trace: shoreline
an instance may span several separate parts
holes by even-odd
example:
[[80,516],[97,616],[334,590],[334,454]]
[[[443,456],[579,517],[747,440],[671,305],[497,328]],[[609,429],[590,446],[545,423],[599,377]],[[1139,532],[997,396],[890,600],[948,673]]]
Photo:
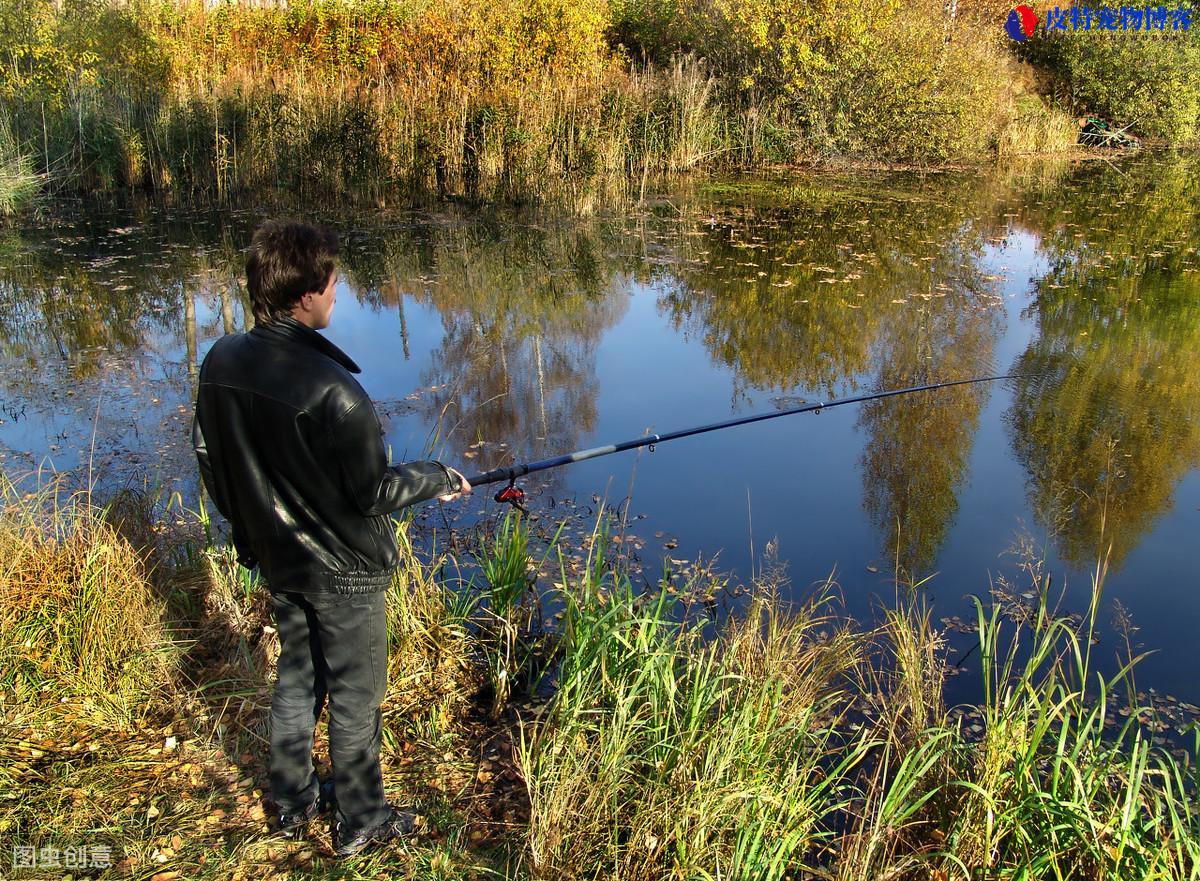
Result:
[[[1021,163],[1073,163],[1122,161],[1137,156],[1200,151],[1200,145],[1151,144],[1133,150],[1077,146],[1067,150],[990,156],[971,161],[928,163],[899,162],[849,156],[816,156],[791,162],[708,168],[653,176],[655,196],[637,197],[637,179],[601,183],[590,189],[565,191],[542,200],[519,197],[507,199],[472,198],[456,193],[439,195],[436,191],[416,190],[400,181],[379,182],[368,185],[361,193],[342,192],[333,203],[344,210],[366,210],[374,206],[383,211],[429,210],[434,212],[457,206],[487,213],[523,212],[558,214],[566,207],[568,215],[591,216],[651,203],[664,189],[681,183],[693,188],[730,178],[785,181],[789,176],[836,177],[862,172],[885,174],[930,174],[983,173]],[[58,206],[75,206],[94,212],[133,210],[149,207],[164,210],[208,213],[240,208],[246,204],[269,205],[285,210],[312,199],[298,196],[288,188],[282,187],[264,192],[232,191],[216,198],[176,190],[128,189],[108,191],[68,191],[39,195],[11,213],[0,212],[0,227],[25,223],[47,212],[53,214]]]
[[[518,553],[557,586],[565,618],[557,634],[543,631],[528,593],[500,617],[479,612],[512,586],[476,581],[466,606],[434,576],[451,558],[420,562],[404,523],[398,529],[404,563],[389,597],[390,654],[384,765],[389,793],[419,805],[423,829],[410,845],[353,861],[350,876],[478,878],[484,872],[521,880],[547,871],[585,879],[613,860],[640,866],[644,878],[721,864],[751,828],[783,872],[949,871],[956,860],[1000,870],[1018,867],[1023,853],[1062,867],[1097,858],[1119,874],[1132,858],[1186,871],[1200,865],[1200,838],[1176,852],[1190,820],[1168,836],[1154,807],[1164,798],[1195,819],[1196,782],[1174,789],[1195,773],[1200,742],[1179,761],[1137,733],[1158,716],[1074,695],[1072,681],[1089,682],[1087,656],[1057,651],[1085,646],[1096,619],[1061,623],[1042,601],[1024,629],[1033,655],[1013,655],[998,607],[981,606],[977,631],[985,648],[972,662],[1024,688],[991,691],[975,709],[944,705],[938,632],[920,601],[904,602],[868,631],[840,618],[829,591],[793,605],[777,599],[783,565],[768,555],[745,610],[708,635],[678,615],[681,593],[638,594],[614,563],[555,571],[549,555],[533,550],[520,519],[497,535],[463,542],[484,563]],[[263,734],[276,643],[263,595],[223,547],[209,544],[204,518],[169,525],[135,504],[97,508],[91,497],[19,499],[7,493],[0,533],[11,566],[0,602],[9,668],[3,687],[7,765],[0,773],[9,789],[45,795],[0,803],[0,827],[24,846],[107,845],[118,876],[268,878],[313,871],[327,859],[328,841],[318,822],[305,842],[283,842],[269,833]],[[1143,765],[1150,772],[1132,792],[1086,789],[1097,801],[1077,838],[1059,825],[1051,849],[1004,846],[1005,835],[1024,836],[1064,797],[1055,764],[1067,762],[1083,780],[1123,780]],[[35,564],[64,578],[75,568],[105,620],[121,618],[130,642],[91,658],[87,681],[75,681],[87,644],[73,642],[91,612],[33,571],[16,592],[11,579]],[[963,778],[1015,813],[986,857],[971,850],[981,817]],[[1128,839],[1128,857],[1092,848],[1095,820],[1121,816],[1105,807],[1108,798],[1133,796],[1140,826],[1105,827]],[[702,815],[712,837],[685,857],[664,843]],[[731,785],[774,804],[769,815],[721,795]],[[1007,774],[1042,793],[1028,803],[1005,782]],[[604,530],[598,521],[586,560],[603,559]],[[897,823],[905,835],[887,844],[863,845]],[[88,564],[97,547],[112,548],[103,573]],[[17,634],[56,633],[60,642],[20,642]],[[518,683],[548,675],[555,685],[522,691]],[[878,799],[898,799],[893,814],[880,813]],[[43,603],[31,605],[24,592],[39,585]],[[627,715],[625,704],[661,710]]]

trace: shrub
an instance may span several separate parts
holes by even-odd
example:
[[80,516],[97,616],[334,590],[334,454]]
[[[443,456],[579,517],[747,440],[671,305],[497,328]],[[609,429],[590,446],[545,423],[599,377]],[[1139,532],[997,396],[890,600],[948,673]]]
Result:
[[796,124],[808,152],[855,153],[894,159],[943,160],[982,153],[998,125],[1005,61],[997,36],[967,21],[947,21],[940,4],[901,5],[887,0],[860,3],[793,4],[780,0],[692,0],[682,13],[687,42],[708,59],[721,79],[725,101],[749,105],[767,98],[777,99]]
[[1028,42],[1026,51],[1032,60],[1048,66],[1061,77],[1077,110],[1099,114],[1143,136],[1177,142],[1194,141],[1200,133],[1200,42],[1195,36],[1179,38],[1117,34],[1107,36],[1091,32],[1082,31],[1038,36]]

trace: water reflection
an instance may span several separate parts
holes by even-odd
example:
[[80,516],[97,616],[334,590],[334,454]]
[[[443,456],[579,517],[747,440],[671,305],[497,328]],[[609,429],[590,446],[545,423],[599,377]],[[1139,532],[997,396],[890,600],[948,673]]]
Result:
[[[929,573],[955,518],[960,488],[967,474],[967,462],[978,425],[980,409],[990,390],[987,385],[971,385],[869,402],[863,406],[859,423],[868,437],[862,461],[865,506],[875,526],[885,538],[885,550],[904,581],[915,582]],[[997,312],[974,307],[970,290],[958,287],[951,296],[939,298],[915,310],[915,320],[892,323],[882,331],[878,344],[878,389],[900,388],[989,374],[999,322]]]
[[[1194,161],[1149,158],[1121,166],[1065,166],[1009,177],[994,173],[699,184],[664,196],[650,209],[574,221],[467,215],[378,214],[325,218],[343,233],[345,308],[378,317],[355,347],[395,352],[419,394],[415,412],[453,458],[484,467],[576,448],[621,416],[602,411],[601,347],[608,341],[637,338],[641,363],[660,362],[659,339],[643,342],[629,316],[634,297],[651,296],[667,332],[704,354],[708,370],[661,365],[677,382],[706,383],[732,377],[732,410],[763,405],[770,395],[791,401],[1017,370],[1023,373],[1006,416],[1009,446],[1025,471],[1031,511],[1053,534],[1063,559],[1082,566],[1109,540],[1119,563],[1169,509],[1176,484],[1200,462],[1200,295],[1193,196],[1200,166]],[[68,431],[117,452],[130,467],[161,461],[168,476],[189,471],[184,434],[197,362],[217,335],[246,329],[250,313],[240,278],[244,248],[258,213],[180,215],[147,211],[55,220],[0,236],[0,394],[11,411],[0,437],[11,449],[40,455],[66,444]],[[933,569],[955,524],[989,388],[971,387],[867,404],[858,415],[862,509],[882,553],[914,579]],[[1014,231],[1035,237],[1050,269],[1035,278],[1023,312],[1006,313],[994,257]],[[1000,341],[1024,332],[1030,337],[1015,365],[996,362]],[[723,415],[680,413],[682,425]],[[30,427],[30,411],[47,425],[40,435]]]
[[1034,296],[1025,313],[1037,325],[1037,335],[1019,360],[1018,369],[1037,376],[1020,382],[1008,420],[1012,444],[1027,472],[1033,508],[1057,535],[1061,556],[1078,565],[1096,560],[1111,544],[1114,564],[1120,564],[1157,519],[1170,509],[1175,486],[1200,460],[1200,275],[1196,256],[1200,238],[1194,206],[1198,181],[1196,163],[1162,163],[1125,174],[1105,173],[1105,168],[1089,169],[1022,210],[1019,221],[1038,233],[1051,262],[1050,272],[1035,281]]
[[443,338],[421,373],[421,382],[433,390],[421,400],[426,421],[440,425],[439,436],[458,457],[469,456],[486,469],[511,460],[514,454],[539,456],[577,446],[580,437],[596,428],[599,387],[595,374],[595,350],[605,333],[621,320],[627,301],[620,282],[621,261],[605,259],[614,227],[607,223],[529,226],[468,219],[454,225],[421,223],[394,233],[373,247],[354,251],[346,264],[359,287],[360,298],[377,308],[398,309],[405,352],[409,349],[403,310],[406,297],[439,312]]
[[907,189],[860,183],[823,187],[793,187],[771,193],[768,205],[763,194],[734,207],[697,205],[698,214],[709,212],[708,232],[687,231],[678,249],[684,258],[663,301],[677,327],[702,339],[715,360],[731,367],[746,386],[763,389],[805,388],[828,395],[854,387],[878,365],[871,351],[884,328],[919,323],[924,309],[964,285],[986,228],[972,222],[990,196],[983,180],[966,177],[910,182]]
[[[801,388],[823,398],[861,387],[879,390],[980,376],[992,372],[994,342],[1003,328],[994,278],[986,278],[978,261],[992,225],[972,222],[993,200],[984,180],[967,177],[944,183],[927,181],[902,192],[857,186],[789,192],[786,202],[709,211],[708,228],[686,232],[679,250],[687,256],[662,299],[676,327],[699,336],[715,360],[731,367],[745,389],[786,391]],[[864,506],[883,539],[881,551],[913,579],[931,566],[953,519],[985,388],[973,387],[874,402],[863,407],[859,424],[869,438],[863,457]]]

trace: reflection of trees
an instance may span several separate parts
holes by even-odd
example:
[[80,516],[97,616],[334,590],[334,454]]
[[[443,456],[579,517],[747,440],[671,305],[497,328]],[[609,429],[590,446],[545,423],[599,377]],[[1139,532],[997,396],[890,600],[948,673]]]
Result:
[[[770,194],[775,202],[763,208],[750,202],[735,210],[715,206],[710,227],[700,223],[680,237],[681,267],[661,302],[676,326],[701,338],[715,360],[732,368],[739,382],[759,389],[811,388],[827,395],[870,370],[872,346],[884,327],[914,322],[922,295],[940,299],[950,287],[930,269],[947,248],[962,248],[962,238],[983,235],[970,221],[985,196],[974,177],[927,183],[795,187]],[[695,212],[702,216],[710,209],[699,206]]]
[[[810,188],[786,193],[781,207],[730,212],[687,249],[700,265],[686,264],[662,301],[676,324],[700,336],[716,360],[731,367],[741,382],[762,389],[812,388],[831,396],[838,387],[856,387],[872,372],[880,389],[966,378],[988,373],[1000,324],[993,307],[998,301],[977,266],[980,249],[991,223],[973,218],[991,212],[996,195],[971,177],[939,182],[936,199],[930,187],[913,182],[899,189]],[[868,436],[864,457],[865,507],[908,576],[930,566],[952,522],[984,391],[975,386],[864,404],[860,421]]]
[[1175,483],[1200,461],[1200,289],[1195,256],[1200,239],[1193,207],[1197,182],[1197,164],[1158,161],[1128,177],[1091,170],[1025,211],[1021,220],[1041,233],[1053,267],[1038,283],[1030,311],[1041,331],[1021,358],[1017,369],[1023,374],[1008,418],[1015,450],[1028,471],[1032,503],[1039,516],[1058,536],[1062,557],[1075,564],[1086,564],[1112,544],[1114,565],[1119,563],[1170,504]]
[[[86,449],[89,472],[108,481],[150,475],[169,480],[193,473],[190,449],[179,442],[187,433],[181,426],[195,391],[191,382],[202,341],[237,323],[234,289],[242,257],[227,241],[214,247],[211,228],[185,220],[164,223],[109,214],[62,222],[55,220],[10,233],[0,246],[0,398],[11,399],[24,415],[39,414],[29,437],[44,436],[44,447],[23,452],[51,456],[58,465],[70,461]],[[221,310],[220,320],[201,321],[199,303]]]
[[[903,578],[918,579],[932,564],[953,522],[982,403],[989,390],[984,386],[962,386],[864,403],[859,422],[868,437],[863,457],[864,504],[876,527],[887,536],[886,549],[894,555]],[[989,372],[1000,320],[995,313],[979,305],[984,282],[978,278],[973,257],[949,248],[946,255],[960,254],[959,266],[930,274],[953,283],[952,293],[913,308],[912,320],[888,323],[881,331],[878,343],[879,389],[898,388],[975,377]]]
[[[402,306],[410,296],[440,311],[446,333],[423,379],[440,389],[424,398],[430,420],[446,407],[443,431],[456,426],[450,441],[461,453],[478,439],[523,444],[525,453],[571,445],[595,424],[598,383],[594,371],[595,349],[603,330],[620,318],[626,302],[611,289],[622,261],[608,255],[618,234],[599,223],[538,227],[474,218],[453,223],[445,216],[426,223],[358,227],[344,235],[343,270],[353,293],[369,307],[401,310],[402,346],[408,347]],[[241,278],[244,245],[249,239],[254,218],[235,214],[234,227],[189,218],[113,229],[103,218],[15,234],[0,244],[0,359],[22,369],[5,371],[21,397],[51,406],[63,382],[103,376],[105,386],[135,389],[167,364],[181,402],[191,396],[188,380],[207,339],[246,328],[250,312]],[[83,409],[103,392],[95,382],[76,400]]]
[[99,277],[76,261],[34,259],[0,267],[0,356],[8,362],[20,362],[39,370],[46,360],[60,363],[70,360],[81,379],[95,372],[104,351],[133,351],[142,345],[148,324],[164,330],[173,316],[178,285],[159,281],[152,287]]
[[[109,365],[113,354],[136,354],[147,346],[152,335],[166,334],[192,346],[181,320],[186,307],[184,291],[212,296],[240,272],[240,255],[229,244],[210,250],[203,230],[181,222],[173,228],[137,227],[113,230],[96,220],[75,226],[55,225],[13,233],[0,246],[0,357],[7,363],[22,363],[30,375],[58,365],[69,364],[74,379],[88,379]],[[228,321],[233,322],[232,304],[228,305]]]
[[[612,233],[600,224],[575,224],[546,228],[494,224],[485,221],[421,225],[399,233],[369,250],[351,247],[347,267],[358,285],[369,279],[361,297],[402,310],[406,293],[439,310],[445,334],[421,380],[435,389],[426,397],[426,416],[432,421],[443,414],[444,438],[460,456],[477,441],[510,443],[516,455],[536,455],[568,449],[595,426],[598,390],[594,353],[604,331],[620,319],[627,301],[612,286],[619,264],[606,255],[605,239]],[[499,451],[485,446],[479,464],[488,468],[498,462]]]

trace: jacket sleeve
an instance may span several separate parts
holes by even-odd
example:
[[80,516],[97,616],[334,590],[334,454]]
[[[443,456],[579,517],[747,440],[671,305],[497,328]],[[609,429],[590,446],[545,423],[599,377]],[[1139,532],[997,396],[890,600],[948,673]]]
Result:
[[334,424],[332,441],[336,459],[340,465],[345,489],[363,516],[387,514],[440,495],[458,491],[461,483],[440,461],[421,461],[389,466],[383,442],[382,431],[378,418],[369,400],[361,399]]
[[215,479],[209,454],[199,419],[199,404],[194,418],[192,430],[193,448],[196,455],[203,486],[219,511],[230,523],[232,531],[232,540],[239,564],[247,568],[253,568],[258,564],[255,556],[241,532],[237,523],[232,520],[229,513],[231,509],[228,501],[219,491],[218,485]]

